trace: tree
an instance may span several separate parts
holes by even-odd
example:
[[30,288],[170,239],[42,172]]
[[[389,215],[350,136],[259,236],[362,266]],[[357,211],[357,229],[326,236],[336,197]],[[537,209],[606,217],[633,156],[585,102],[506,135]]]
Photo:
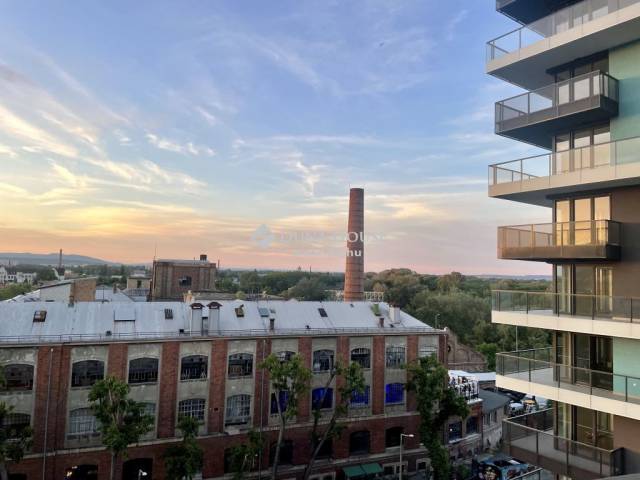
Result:
[[280,457],[280,453],[288,421],[298,415],[298,403],[301,396],[308,392],[311,373],[309,369],[305,367],[299,355],[295,355],[289,359],[283,359],[271,353],[258,367],[268,371],[271,388],[271,404],[276,406],[279,423],[279,429],[272,469],[272,478],[277,478],[277,473]]
[[299,280],[296,285],[290,288],[287,292],[287,297],[305,301],[320,301],[325,299],[327,295],[326,291],[327,287],[320,278],[317,277],[311,278],[306,277]]
[[242,444],[231,447],[230,451],[229,466],[233,476],[233,480],[240,480],[244,479],[247,472],[249,472],[254,464],[255,459],[262,448],[263,444],[261,434],[252,430],[248,434],[248,438],[247,442]]
[[16,284],[10,284],[3,288],[0,288],[0,301],[10,299],[19,295],[22,295],[31,291],[32,289],[30,285],[25,283],[20,284],[14,283]]
[[415,392],[417,397],[418,410],[420,414],[420,439],[428,451],[435,480],[451,480],[451,468],[448,451],[442,444],[442,429],[450,417],[457,416],[464,418],[469,414],[469,408],[464,398],[457,394],[455,390],[448,387],[448,372],[444,366],[438,362],[435,356],[426,356],[407,366],[409,375],[408,390]]
[[[360,364],[352,363],[346,367],[337,362],[330,372],[324,387],[323,398],[313,404],[313,426],[311,434],[312,453],[304,473],[304,480],[308,480],[312,472],[314,463],[324,444],[341,434],[346,426],[339,422],[340,418],[346,415],[353,395],[363,393],[365,389],[365,383]],[[321,408],[325,401],[333,381],[338,379],[342,380],[337,389],[337,400],[328,422],[321,433],[320,431],[320,421],[324,415]]]
[[165,466],[165,475],[168,480],[192,480],[195,475],[202,470],[203,462],[203,450],[196,440],[199,424],[195,418],[187,416],[180,416],[178,423],[178,427],[182,433],[183,437],[181,443],[168,447],[165,451],[163,455]]
[[141,437],[152,429],[153,417],[145,413],[144,404],[140,403],[128,398],[130,389],[129,385],[112,376],[107,376],[106,378],[95,383],[91,389],[89,396],[91,407],[99,423],[99,429],[102,434],[102,442],[111,451],[111,471],[110,476],[111,480],[115,480],[115,465],[120,456],[126,457],[127,448],[130,444],[137,443]]
[[[0,402],[0,480],[8,480],[7,462],[19,462],[23,457],[26,451],[31,447],[32,441],[32,430],[29,426],[25,427],[17,425],[12,425],[6,421],[7,417],[13,413],[14,408],[4,402]],[[4,372],[0,369],[0,387],[4,388],[6,384]]]

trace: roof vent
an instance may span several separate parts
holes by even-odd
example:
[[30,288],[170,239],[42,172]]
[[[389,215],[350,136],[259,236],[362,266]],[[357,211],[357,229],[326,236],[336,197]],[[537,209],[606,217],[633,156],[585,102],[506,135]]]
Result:
[[269,317],[270,313],[270,311],[268,308],[264,307],[258,307],[258,310],[261,317]]
[[47,310],[35,310],[33,318],[33,322],[45,322],[47,314]]
[[274,331],[275,329],[275,318],[270,318],[269,323],[269,329],[270,331]]
[[321,317],[324,318],[328,317],[328,315],[325,309],[321,307],[322,308],[318,308],[318,311]]
[[112,332],[111,330],[107,330],[105,333],[106,336],[112,336]]
[[173,309],[169,308],[165,308],[164,311],[164,318],[167,320],[171,320],[174,318]]
[[379,317],[379,327],[384,328],[384,317]]
[[240,306],[235,308],[235,312],[236,316],[240,318],[245,316],[244,311],[243,309],[244,305],[240,305]]
[[179,334],[182,335],[185,333],[185,330],[182,328],[179,329]]

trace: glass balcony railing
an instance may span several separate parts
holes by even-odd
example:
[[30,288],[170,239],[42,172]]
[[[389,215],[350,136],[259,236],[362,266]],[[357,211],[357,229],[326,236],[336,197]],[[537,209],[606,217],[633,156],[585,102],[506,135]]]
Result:
[[608,166],[625,165],[640,162],[640,136],[631,138],[541,155],[495,164],[489,166],[489,186],[511,183],[525,183],[530,180],[545,177],[552,177],[570,173],[586,171]]
[[525,314],[554,316],[561,317],[565,316],[604,321],[631,323],[640,323],[640,298],[600,295],[558,293],[550,292],[531,292],[512,290],[494,290],[492,294],[492,310],[498,312],[509,312]]
[[609,75],[598,70],[553,84],[500,101],[495,104],[495,132],[499,133],[556,118],[599,106],[594,100],[600,97],[604,97],[616,102],[618,101],[619,88],[617,80]]
[[542,385],[570,390],[575,392],[629,403],[640,404],[640,377],[627,376],[605,371],[568,365],[570,358],[564,354],[561,349],[546,348],[502,353],[497,353],[496,358],[496,373],[500,375]]
[[[541,40],[563,32],[622,9],[626,7],[640,3],[640,0],[585,0],[576,4],[560,10],[492,40],[487,43],[487,61],[493,60],[533,44]],[[504,0],[501,2],[507,5],[510,1]]]
[[620,246],[621,225],[617,222],[606,220],[588,221],[564,222],[537,224],[532,224],[498,227],[498,257],[502,259],[520,259],[543,260],[555,258],[565,258],[569,259],[584,258],[599,258],[614,259],[619,258],[619,248],[607,248]]
[[568,439],[554,433],[554,414],[552,409],[545,410],[503,420],[503,434],[504,450],[510,455],[548,470],[577,479],[586,480],[618,475],[623,473],[624,465],[623,449],[608,449]]

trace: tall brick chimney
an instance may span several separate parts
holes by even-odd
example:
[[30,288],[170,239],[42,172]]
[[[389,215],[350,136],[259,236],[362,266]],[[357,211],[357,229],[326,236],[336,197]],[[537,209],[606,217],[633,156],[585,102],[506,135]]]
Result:
[[347,242],[344,300],[348,302],[364,300],[364,190],[361,188],[350,188]]

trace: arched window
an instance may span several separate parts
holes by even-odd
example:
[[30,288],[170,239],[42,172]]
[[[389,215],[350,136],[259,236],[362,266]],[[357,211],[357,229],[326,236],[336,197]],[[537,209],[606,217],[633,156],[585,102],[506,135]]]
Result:
[[240,394],[227,397],[225,421],[225,425],[240,425],[248,423],[251,417],[251,396],[246,394]]
[[399,368],[405,364],[405,346],[388,346],[386,349],[386,367],[391,368]]
[[[279,465],[289,465],[293,464],[293,440],[284,439],[281,445],[279,459]],[[277,444],[276,442],[273,442],[270,447],[269,463],[272,467],[275,457],[275,452]]]
[[30,426],[30,421],[31,419],[29,414],[19,413],[13,413],[5,414],[3,419],[2,426],[5,430],[6,434],[8,438],[14,438],[19,436],[22,431]]
[[370,386],[365,386],[363,392],[353,391],[352,394],[349,406],[353,408],[363,408],[369,406],[370,396]]
[[404,403],[404,384],[400,383],[392,383],[386,385],[385,390],[385,404],[400,404]]
[[366,369],[370,369],[370,357],[371,357],[369,348],[356,348],[351,350],[351,362],[359,364],[361,368]]
[[312,390],[312,407],[314,410],[323,409],[331,409],[333,405],[333,388],[317,388]]
[[69,435],[94,435],[98,434],[98,422],[91,408],[80,408],[71,411],[69,415]]
[[104,379],[104,362],[99,360],[86,360],[75,362],[72,367],[72,387],[86,387],[94,385],[98,381]]
[[129,363],[129,368],[128,381],[130,384],[151,383],[157,382],[158,376],[158,368],[159,362],[157,358],[145,358],[132,359]]
[[98,465],[75,465],[66,469],[65,479],[76,480],[98,480]]
[[272,392],[271,397],[270,412],[273,416],[278,414],[278,404],[279,402],[280,413],[286,411],[288,403],[289,397],[289,391],[281,390],[279,393],[279,401],[278,403],[276,399],[276,394]]
[[180,380],[189,380],[206,379],[208,370],[208,357],[201,355],[184,356],[181,361],[181,373]]
[[4,388],[11,391],[20,390],[33,390],[34,369],[34,365],[24,364],[9,364],[4,367],[5,384]]
[[329,371],[333,368],[334,360],[334,350],[318,350],[313,352],[313,372],[325,372]]
[[228,373],[228,378],[233,378],[248,377],[252,376],[253,368],[253,355],[248,353],[240,353],[238,354],[233,354],[229,356]]
[[370,450],[370,432],[366,430],[357,431],[350,434],[349,445],[349,455],[361,455],[368,454]]
[[401,439],[401,435],[403,432],[403,427],[393,427],[385,430],[385,448],[391,448],[400,446]]
[[278,359],[282,362],[287,362],[291,360],[296,354],[296,352],[290,351],[281,351],[276,354]]
[[190,399],[184,400],[179,402],[178,407],[178,416],[180,417],[185,416],[193,418],[201,422],[205,420],[205,399],[195,398],[197,399]]

